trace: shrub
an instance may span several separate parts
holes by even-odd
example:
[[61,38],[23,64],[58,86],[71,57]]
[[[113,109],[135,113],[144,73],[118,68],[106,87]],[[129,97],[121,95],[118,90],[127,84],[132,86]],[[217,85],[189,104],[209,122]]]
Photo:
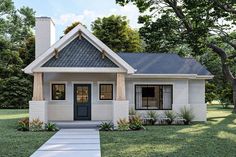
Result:
[[57,124],[51,123],[47,123],[49,124],[45,124],[45,130],[48,131],[58,131],[59,130],[56,125]]
[[117,125],[118,123],[118,130],[125,131],[129,130],[129,121],[124,118],[125,119],[122,119],[118,120]]
[[176,114],[172,111],[165,111],[165,116],[167,117],[166,121],[168,125],[171,125],[176,117]]
[[158,114],[154,111],[148,111],[147,114],[148,118],[150,118],[150,122],[152,126],[153,125],[156,123],[158,116]]
[[20,131],[29,131],[29,118],[24,118],[18,121],[18,125],[17,130]]
[[104,131],[112,131],[114,126],[112,122],[101,122],[103,123],[99,126],[99,130]]
[[139,130],[144,128],[142,124],[142,120],[140,116],[139,115],[135,115],[135,116],[130,117],[129,122],[130,120],[130,129],[133,130]]
[[30,130],[33,131],[42,131],[43,127],[43,122],[38,119],[34,119],[28,124],[30,124],[29,127],[30,125]]
[[184,119],[185,119],[184,123],[185,125],[189,125],[190,123],[194,118],[193,112],[189,109],[186,108],[188,107],[183,106],[185,107],[181,108],[180,112],[180,116]]

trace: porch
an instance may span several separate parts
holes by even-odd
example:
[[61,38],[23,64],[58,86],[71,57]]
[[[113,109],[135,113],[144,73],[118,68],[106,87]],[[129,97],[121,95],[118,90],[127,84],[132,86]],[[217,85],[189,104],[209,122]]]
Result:
[[[33,101],[30,101],[30,121],[38,118],[45,123],[50,122],[56,122],[60,128],[93,128],[100,124],[104,121],[111,121],[115,124],[121,118],[128,118],[129,106],[129,102],[126,97],[125,90],[125,73],[34,73],[34,86]],[[114,97],[110,100],[100,100],[100,96],[99,92],[100,84],[106,84],[106,82],[111,82],[114,86],[113,91]],[[63,87],[65,96],[62,96],[63,100],[52,100],[53,94],[52,90],[54,83],[57,85],[61,83],[65,84],[64,89]],[[80,115],[84,113],[90,113],[90,118],[89,116],[83,119],[76,117],[78,110]],[[83,85],[88,85],[88,89],[87,87],[81,96],[81,94],[80,87],[86,87]],[[85,105],[90,105],[90,109],[88,106]]]

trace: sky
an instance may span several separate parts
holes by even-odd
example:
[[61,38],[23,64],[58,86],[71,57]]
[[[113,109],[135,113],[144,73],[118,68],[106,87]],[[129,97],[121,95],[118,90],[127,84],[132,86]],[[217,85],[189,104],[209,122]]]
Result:
[[139,14],[138,8],[131,4],[129,4],[123,7],[115,3],[115,0],[13,0],[17,9],[23,6],[27,6],[34,9],[37,17],[42,16],[46,16],[52,18],[56,26],[57,39],[63,35],[63,30],[69,25],[73,22],[78,21],[86,25],[88,29],[91,29],[91,24],[96,18],[101,17],[108,16],[113,14],[127,16],[129,21],[132,28],[139,28],[140,24],[137,23]]

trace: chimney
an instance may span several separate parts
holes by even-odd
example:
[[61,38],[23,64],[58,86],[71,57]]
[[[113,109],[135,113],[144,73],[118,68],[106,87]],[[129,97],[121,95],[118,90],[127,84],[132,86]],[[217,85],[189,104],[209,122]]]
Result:
[[36,48],[35,53],[35,58],[39,57],[42,54],[48,49],[55,43],[55,37],[56,39],[55,32],[55,25],[51,18],[49,17],[36,17],[35,37]]

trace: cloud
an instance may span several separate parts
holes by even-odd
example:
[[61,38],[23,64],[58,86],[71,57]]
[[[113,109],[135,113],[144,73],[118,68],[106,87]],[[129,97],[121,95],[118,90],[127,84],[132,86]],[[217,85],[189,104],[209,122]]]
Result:
[[79,14],[73,13],[69,13],[63,14],[53,18],[56,24],[56,25],[60,25],[65,27],[69,25],[74,22],[78,21],[84,24],[90,29],[91,25],[91,23],[99,17],[103,17],[113,15],[111,14],[126,16],[130,22],[130,26],[134,28],[140,28],[141,25],[137,23],[138,21],[139,12],[137,8],[133,5],[131,4],[129,4],[123,7],[119,6],[115,8],[110,8],[112,9],[102,11],[96,10],[90,10],[86,9],[82,11],[83,12]]

